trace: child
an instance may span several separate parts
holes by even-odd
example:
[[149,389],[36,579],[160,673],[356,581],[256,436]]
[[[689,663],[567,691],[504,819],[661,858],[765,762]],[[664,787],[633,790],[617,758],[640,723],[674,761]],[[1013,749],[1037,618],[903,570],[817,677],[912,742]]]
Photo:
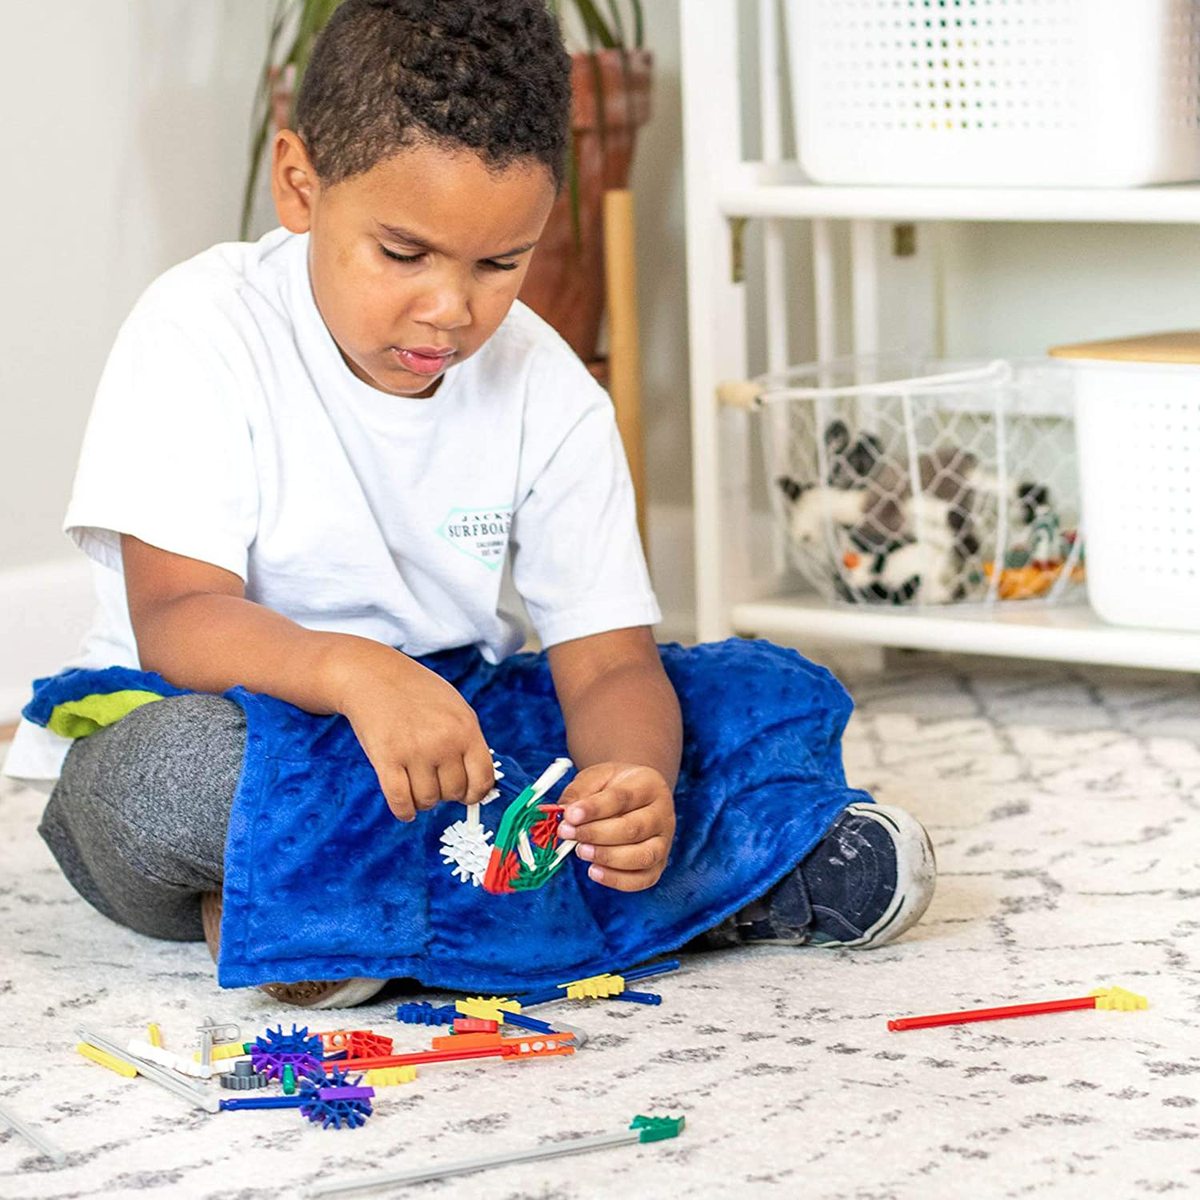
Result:
[[[649,629],[659,617],[636,533],[631,488],[608,399],[553,331],[515,299],[565,172],[571,66],[544,0],[345,0],[318,41],[297,102],[295,130],[276,135],[271,186],[282,227],[253,244],[220,245],[169,271],[147,290],[120,332],[97,393],[65,528],[95,563],[101,609],[79,669],[40,683],[26,715],[75,741],[23,724],[6,770],[59,776],[40,830],[73,886],[104,915],[156,938],[209,938],[224,984],[263,983],[280,1000],[323,1006],[359,1003],[398,973],[450,988],[568,978],[671,948],[705,933],[711,943],[883,944],[917,921],[933,892],[933,852],[919,823],[845,787],[837,744],[850,704],[829,674],[766,642],[657,649]],[[448,878],[436,838],[455,815],[490,798],[497,780],[491,746],[499,752],[507,795],[567,748],[578,770],[560,798],[579,859],[541,891],[496,898]],[[523,638],[500,583],[508,572],[547,651],[515,656]]]

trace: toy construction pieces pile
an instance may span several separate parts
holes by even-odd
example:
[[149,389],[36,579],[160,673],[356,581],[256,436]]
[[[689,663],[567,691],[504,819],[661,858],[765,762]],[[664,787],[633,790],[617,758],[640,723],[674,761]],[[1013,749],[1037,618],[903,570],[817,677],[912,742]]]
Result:
[[[651,1005],[662,1003],[660,994],[630,990],[628,983],[678,970],[679,960],[668,960],[620,972],[610,972],[508,996],[466,997],[438,1006],[423,1002],[400,1005],[395,1014],[403,1024],[450,1027],[434,1035],[427,1048],[399,1052],[391,1036],[367,1029],[312,1031],[306,1026],[274,1027],[245,1042],[237,1025],[206,1018],[196,1027],[199,1049],[186,1054],[165,1046],[158,1025],[148,1026],[145,1036],[124,1041],[89,1028],[79,1027],[77,1051],[84,1057],[129,1079],[145,1079],[207,1113],[292,1109],[322,1129],[356,1129],[376,1114],[377,1091],[413,1082],[427,1066],[497,1059],[503,1064],[573,1056],[588,1040],[577,1026],[530,1016],[524,1009],[560,1001],[626,1000]],[[426,1167],[372,1180],[322,1182],[311,1194],[325,1195],[389,1184],[413,1183],[502,1165],[675,1137],[683,1127],[683,1118],[637,1116],[626,1130],[437,1167]],[[56,1162],[64,1161],[63,1151],[3,1109],[0,1118]],[[550,787],[562,772],[527,789],[536,804],[536,789]]]

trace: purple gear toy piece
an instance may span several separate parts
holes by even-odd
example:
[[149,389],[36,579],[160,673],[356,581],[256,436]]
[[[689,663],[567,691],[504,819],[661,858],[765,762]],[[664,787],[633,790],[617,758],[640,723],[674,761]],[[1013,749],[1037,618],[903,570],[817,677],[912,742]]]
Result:
[[396,1019],[404,1023],[430,1025],[451,1025],[459,1014],[454,1004],[435,1006],[429,1002],[407,1002],[397,1007]]
[[325,1128],[340,1128],[343,1124],[348,1128],[361,1127],[374,1112],[369,1098],[323,1098],[321,1093],[330,1089],[357,1087],[363,1078],[361,1074],[350,1080],[348,1072],[334,1068],[327,1075],[318,1068],[299,1081],[299,1094],[303,1101],[300,1106],[300,1111],[308,1120]]
[[268,1079],[281,1080],[284,1065],[291,1064],[299,1075],[318,1070],[323,1058],[323,1046],[319,1035],[309,1035],[307,1027],[299,1028],[294,1023],[290,1034],[283,1034],[282,1025],[275,1029],[269,1029],[255,1040],[250,1049],[251,1060],[255,1071],[264,1073]]

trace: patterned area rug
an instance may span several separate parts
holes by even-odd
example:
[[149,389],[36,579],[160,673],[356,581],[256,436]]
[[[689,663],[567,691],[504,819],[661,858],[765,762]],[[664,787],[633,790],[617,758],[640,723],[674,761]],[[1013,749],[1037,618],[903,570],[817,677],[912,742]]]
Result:
[[[10,785],[0,793],[5,836],[0,846],[0,1098],[65,1149],[68,1163],[54,1169],[11,1134],[0,1132],[0,1195],[10,1200],[104,1196],[244,1200],[298,1194],[303,1181],[479,1156],[559,1138],[619,1130],[636,1113],[686,1114],[682,1138],[422,1185],[423,1194],[533,1200],[602,1196],[850,1198],[1200,1195],[1200,681],[1193,677],[909,656],[892,660],[886,674],[850,681],[860,706],[846,743],[850,780],[916,813],[931,829],[941,864],[940,888],[925,922],[896,945],[871,952],[758,949],[687,958],[684,971],[657,981],[662,1007],[599,1002],[563,1006],[592,1039],[576,1057],[513,1065],[495,1062],[424,1067],[417,1082],[378,1092],[376,1117],[361,1131],[320,1131],[292,1112],[204,1114],[147,1082],[124,1080],[74,1054],[79,1021],[126,1039],[158,1020],[169,1047],[192,1049],[204,1015],[240,1022],[244,1036],[292,1016],[257,993],[219,993],[203,946],[156,943],[112,925],[74,897],[34,833],[41,797]],[[1083,994],[1111,982],[1149,996],[1149,1011],[1130,1013],[1092,1011],[890,1034],[888,1016]],[[415,1050],[429,1035],[393,1020],[390,1002],[316,1018],[316,1028],[373,1027]]]

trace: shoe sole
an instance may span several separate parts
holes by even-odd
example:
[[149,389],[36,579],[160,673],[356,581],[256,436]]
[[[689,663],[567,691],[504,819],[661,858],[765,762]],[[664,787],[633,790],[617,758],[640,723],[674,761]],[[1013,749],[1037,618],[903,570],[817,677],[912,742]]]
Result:
[[859,938],[808,944],[821,948],[870,948],[884,945],[899,937],[919,920],[928,907],[934,892],[936,880],[936,860],[932,844],[924,827],[906,810],[870,803],[855,803],[847,806],[847,811],[884,825],[892,836],[896,849],[897,885],[891,902],[883,914]]
[[[387,981],[362,977],[353,977],[342,981],[302,981],[288,984],[278,983],[261,985],[259,989],[276,1001],[293,1006],[317,1009],[346,1008],[357,1006],[371,999],[383,988]],[[201,917],[206,943],[215,962],[218,958],[222,909],[222,896],[218,893],[206,893],[201,896]]]

